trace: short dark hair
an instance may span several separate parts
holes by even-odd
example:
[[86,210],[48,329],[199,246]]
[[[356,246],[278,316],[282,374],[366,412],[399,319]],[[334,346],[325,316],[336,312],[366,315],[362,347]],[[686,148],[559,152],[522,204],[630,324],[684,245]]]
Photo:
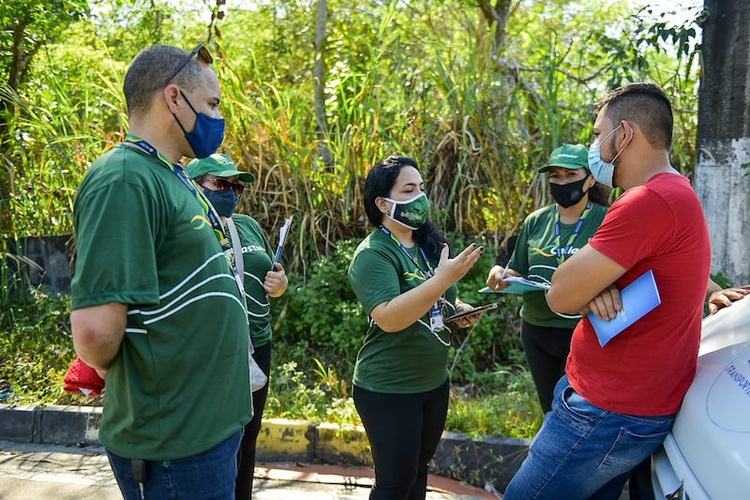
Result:
[[[390,193],[398,178],[401,169],[407,165],[419,170],[417,162],[409,157],[396,155],[392,155],[387,158],[378,162],[369,172],[365,181],[364,192],[364,209],[370,223],[377,227],[382,226],[383,216],[375,202],[378,197],[389,197]],[[438,259],[444,243],[448,244],[448,241],[431,222],[427,221],[426,223],[413,232],[417,243],[427,256],[433,259]]]
[[636,82],[615,89],[595,105],[597,113],[606,105],[605,115],[614,125],[624,120],[634,122],[643,132],[650,145],[655,149],[662,149],[669,150],[672,142],[673,126],[673,114],[671,105],[667,96],[661,88],[654,83]]
[[198,85],[204,65],[197,58],[193,58],[177,75],[168,82],[166,80],[190,53],[180,48],[166,45],[155,45],[141,51],[133,60],[126,73],[123,88],[129,116],[136,115],[148,111],[155,93],[166,87],[167,83],[173,82],[186,91],[191,91]]

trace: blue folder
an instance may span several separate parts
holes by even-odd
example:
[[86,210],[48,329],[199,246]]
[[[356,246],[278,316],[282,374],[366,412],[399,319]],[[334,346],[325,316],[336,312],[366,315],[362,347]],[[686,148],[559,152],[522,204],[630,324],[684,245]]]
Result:
[[493,290],[488,287],[485,287],[479,290],[480,293],[494,293],[517,294],[522,294],[534,291],[544,291],[549,290],[550,285],[545,283],[539,282],[522,277],[508,276],[503,279],[511,284],[508,287],[500,291]]
[[592,324],[598,337],[599,342],[602,348],[613,338],[659,305],[661,301],[653,271],[649,270],[620,291],[622,306],[622,310],[618,312],[614,319],[607,321],[597,318],[593,313],[589,312],[588,317]]

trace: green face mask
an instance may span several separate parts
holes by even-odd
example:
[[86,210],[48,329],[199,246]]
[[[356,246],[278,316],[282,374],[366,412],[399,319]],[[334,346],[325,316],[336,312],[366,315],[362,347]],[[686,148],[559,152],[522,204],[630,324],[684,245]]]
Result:
[[410,229],[414,230],[426,223],[429,203],[424,191],[410,199],[405,201],[397,201],[390,198],[384,197],[385,200],[392,203],[390,214],[387,215],[395,221]]

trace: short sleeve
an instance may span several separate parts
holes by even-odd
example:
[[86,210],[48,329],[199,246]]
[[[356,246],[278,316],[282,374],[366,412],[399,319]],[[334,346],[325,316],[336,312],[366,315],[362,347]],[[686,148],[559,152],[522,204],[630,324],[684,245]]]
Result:
[[155,229],[160,216],[151,195],[140,186],[124,181],[116,181],[78,194],[75,210],[75,231],[77,254],[72,285],[73,309],[115,302],[127,304],[157,304],[159,300],[158,276],[155,249],[157,236]]
[[400,295],[401,291],[398,272],[392,260],[385,254],[373,248],[365,248],[357,251],[349,268],[348,276],[354,291],[367,314],[380,304],[391,300]]

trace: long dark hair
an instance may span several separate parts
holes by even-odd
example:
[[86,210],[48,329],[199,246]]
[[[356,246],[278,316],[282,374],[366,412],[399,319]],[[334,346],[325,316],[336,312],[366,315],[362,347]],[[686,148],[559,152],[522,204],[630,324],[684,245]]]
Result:
[[[418,164],[413,158],[397,155],[392,155],[379,162],[370,170],[365,181],[364,194],[364,204],[365,212],[371,224],[377,227],[382,226],[383,216],[376,204],[376,198],[381,197],[390,197],[391,190],[396,183],[402,167],[409,166],[419,170]],[[437,260],[440,256],[443,244],[450,242],[442,235],[434,224],[428,220],[426,223],[413,232],[416,242],[429,258]]]
[[[592,203],[598,204],[604,206],[610,206],[611,203],[610,200],[611,189],[605,185],[597,181],[596,181],[594,185],[587,191],[589,199]],[[587,169],[585,170],[591,175],[589,170]]]

